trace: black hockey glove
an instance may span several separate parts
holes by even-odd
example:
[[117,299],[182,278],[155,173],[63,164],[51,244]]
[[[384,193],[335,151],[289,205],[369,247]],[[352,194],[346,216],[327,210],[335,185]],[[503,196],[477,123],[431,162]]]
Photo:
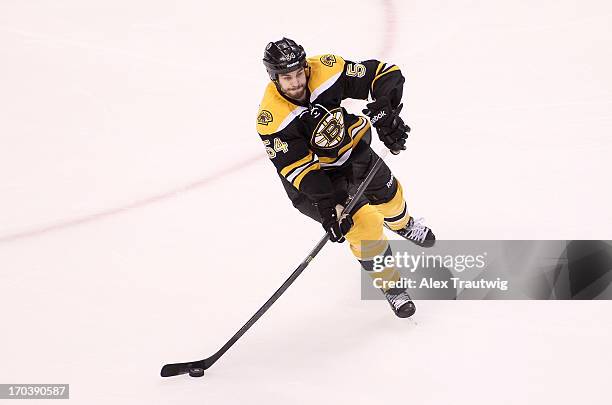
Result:
[[318,202],[317,207],[322,220],[323,229],[329,234],[331,242],[342,242],[345,240],[345,236],[349,231],[353,225],[353,221],[350,215],[345,215],[339,221],[335,205],[331,199],[327,199]]
[[404,123],[399,115],[404,104],[400,104],[396,109],[392,109],[390,101],[387,97],[381,97],[373,102],[366,105],[367,108],[362,111],[370,118],[371,122],[376,129],[380,140],[390,149],[393,154],[399,154],[401,150],[406,150],[405,143],[411,128]]

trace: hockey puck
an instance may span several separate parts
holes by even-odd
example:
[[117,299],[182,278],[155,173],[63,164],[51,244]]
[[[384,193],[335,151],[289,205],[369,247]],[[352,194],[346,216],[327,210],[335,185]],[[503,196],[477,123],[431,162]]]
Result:
[[189,371],[189,375],[192,377],[202,377],[204,374],[204,369],[202,368],[190,368]]

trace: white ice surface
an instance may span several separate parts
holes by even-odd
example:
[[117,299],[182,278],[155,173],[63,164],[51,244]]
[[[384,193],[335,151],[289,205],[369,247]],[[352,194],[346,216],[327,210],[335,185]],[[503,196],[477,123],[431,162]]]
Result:
[[70,383],[73,404],[379,403],[448,404],[604,403],[608,392],[612,304],[605,302],[419,302],[414,321],[397,320],[384,302],[360,302],[358,268],[346,246],[328,245],[300,278],[244,338],[201,379],[158,377],[161,364],[207,357],[232,335],[297,266],[321,235],[321,228],[292,209],[254,130],[254,116],[267,78],[259,59],[267,41],[286,35],[303,43],[310,54],[333,52],[354,60],[377,57],[398,63],[406,76],[404,117],[413,129],[408,151],[388,162],[404,186],[412,213],[424,217],[443,239],[611,239],[612,108],[612,3],[605,1],[392,1],[226,2],[115,0],[1,1],[0,8],[0,383]]

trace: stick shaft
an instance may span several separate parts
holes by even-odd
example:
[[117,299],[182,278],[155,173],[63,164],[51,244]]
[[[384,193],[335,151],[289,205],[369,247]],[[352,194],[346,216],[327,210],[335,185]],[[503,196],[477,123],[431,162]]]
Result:
[[[322,249],[329,240],[329,235],[326,233],[319,241],[307,256],[293,272],[289,277],[262,306],[237,332],[225,345],[209,358],[211,362],[208,367],[218,360],[273,304],[289,287],[305,269],[314,258]],[[376,174],[383,162],[383,158],[386,154],[386,149],[378,158],[370,170],[368,174],[357,189],[354,195],[350,196],[342,212],[347,213],[353,209]]]
[[[287,279],[244,325],[214,354],[208,358],[196,362],[175,364],[163,366],[169,370],[176,368],[174,371],[168,371],[167,376],[180,372],[186,372],[186,368],[195,366],[207,369],[211,366],[251,328],[257,321],[293,283],[322,249],[329,240],[329,234],[326,233],[319,241],[300,264]],[[366,176],[353,195],[349,197],[341,214],[350,212],[356,205],[370,183],[383,163],[383,159],[386,155],[388,151],[384,150],[380,155]],[[164,376],[164,370],[162,370],[162,376]]]

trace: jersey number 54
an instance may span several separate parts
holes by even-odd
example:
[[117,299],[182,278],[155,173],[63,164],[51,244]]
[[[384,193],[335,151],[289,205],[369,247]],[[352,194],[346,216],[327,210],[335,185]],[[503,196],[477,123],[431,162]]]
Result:
[[266,151],[270,159],[274,159],[276,156],[278,151],[279,152],[288,153],[288,144],[277,137],[278,138],[274,138],[273,143],[273,147],[270,146],[270,140],[263,140],[263,142],[266,147]]

